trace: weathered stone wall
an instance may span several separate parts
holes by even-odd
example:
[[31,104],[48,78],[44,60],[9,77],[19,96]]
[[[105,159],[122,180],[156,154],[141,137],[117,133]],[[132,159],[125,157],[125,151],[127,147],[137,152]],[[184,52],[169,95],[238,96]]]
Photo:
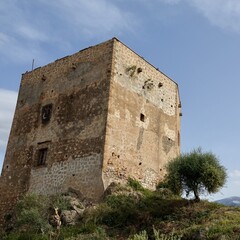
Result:
[[179,130],[180,132],[179,116],[180,110],[177,84],[155,68],[127,47],[120,42],[116,40],[114,47],[114,59],[112,79],[110,89],[110,95],[105,148],[103,176],[104,184],[107,185],[112,181],[125,181],[129,176],[134,177],[140,181],[146,187],[151,188],[155,188],[156,183],[161,179],[165,173],[164,168],[165,163],[179,154]]
[[103,190],[103,187],[101,183],[101,169],[102,155],[98,154],[84,157],[79,156],[74,159],[71,157],[66,161],[55,162],[49,167],[33,168],[31,172],[31,181],[29,191],[34,192],[38,194],[56,194],[60,192],[67,192],[71,189],[79,190],[79,186],[81,186],[81,193],[83,197],[87,196],[90,198],[94,199],[102,194]]
[[164,176],[164,164],[179,153],[180,135],[180,105],[177,84],[170,79],[116,39],[113,39],[103,43],[58,60],[45,66],[26,73],[22,77],[18,100],[0,181],[0,226],[3,222],[4,215],[12,210],[18,197],[28,191],[40,194],[53,194],[68,191],[69,188],[74,189],[85,197],[97,200],[102,194],[105,188],[113,181],[124,182],[129,175],[139,180],[145,187],[154,188],[156,183]]
[[[102,195],[103,187],[101,173],[107,113],[110,75],[112,60],[113,41],[110,41],[85,49],[73,55],[58,60],[45,66],[24,74],[22,78],[16,110],[11,131],[3,168],[1,193],[4,199],[10,205],[7,210],[1,202],[0,217],[15,205],[12,199],[16,199],[22,194],[28,191],[45,194],[67,191],[68,187],[74,188],[86,197],[97,199]],[[39,165],[39,152],[47,148],[47,155],[45,163]],[[45,122],[43,107],[51,105],[51,112],[49,121]]]

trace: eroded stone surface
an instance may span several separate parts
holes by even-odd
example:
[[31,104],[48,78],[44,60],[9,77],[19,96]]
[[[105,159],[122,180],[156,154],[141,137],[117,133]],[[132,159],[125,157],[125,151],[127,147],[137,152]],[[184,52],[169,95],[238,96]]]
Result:
[[129,176],[135,178],[142,183],[144,187],[154,189],[157,182],[163,178],[165,163],[179,154],[180,130],[180,103],[177,84],[115,38],[103,43],[58,60],[45,66],[23,74],[19,94],[17,105],[0,180],[0,225],[4,222],[4,215],[12,210],[19,196],[29,191],[41,194],[52,194],[65,192],[70,188],[77,192],[84,197],[96,200],[100,198],[107,187],[111,182],[125,182]]

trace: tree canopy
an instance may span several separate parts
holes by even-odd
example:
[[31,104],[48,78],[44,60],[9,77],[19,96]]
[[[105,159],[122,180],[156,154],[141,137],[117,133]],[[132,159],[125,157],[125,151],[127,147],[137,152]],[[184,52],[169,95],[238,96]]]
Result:
[[200,148],[189,153],[182,154],[168,163],[166,167],[167,173],[164,183],[174,194],[181,195],[184,191],[188,197],[190,193],[193,193],[196,200],[200,200],[200,194],[207,193],[209,194],[218,192],[223,185],[225,184],[227,176],[226,171],[224,167],[220,165],[219,161],[213,153],[209,152],[202,152]]

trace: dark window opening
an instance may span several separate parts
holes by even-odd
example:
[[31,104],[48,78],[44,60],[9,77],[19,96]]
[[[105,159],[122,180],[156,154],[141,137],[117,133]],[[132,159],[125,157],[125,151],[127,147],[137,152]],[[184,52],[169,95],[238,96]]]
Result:
[[49,104],[42,107],[42,114],[41,112],[42,116],[41,114],[42,122],[43,124],[48,123],[50,120],[52,112],[52,104]]
[[145,120],[145,115],[141,113],[140,115],[140,119],[143,123]]
[[38,166],[45,165],[46,161],[48,148],[42,148],[44,149],[39,149],[38,155],[38,159],[37,164]]

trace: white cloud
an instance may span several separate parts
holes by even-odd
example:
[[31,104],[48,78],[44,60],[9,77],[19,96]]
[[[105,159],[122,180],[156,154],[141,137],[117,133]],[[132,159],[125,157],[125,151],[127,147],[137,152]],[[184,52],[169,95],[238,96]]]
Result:
[[67,52],[73,42],[78,41],[82,38],[97,38],[111,35],[119,34],[124,31],[132,31],[135,19],[129,12],[121,10],[119,6],[114,2],[106,0],[93,0],[89,1],[83,0],[38,0],[29,2],[28,0],[16,1],[18,0],[10,0],[6,1],[0,1],[0,20],[1,24],[0,39],[0,60],[6,62],[7,58],[12,61],[26,63],[32,59],[37,57],[39,59],[46,57],[49,53],[48,49],[62,49]]
[[235,170],[229,174],[231,176],[229,177],[236,178],[240,178],[240,170],[236,170],[238,169]]
[[236,32],[240,32],[240,1],[238,0],[157,0],[163,3],[170,4],[186,3],[195,8],[196,9],[214,25],[225,29],[229,29]]
[[131,14],[126,11],[121,11],[121,9],[115,5],[112,1],[104,0],[90,0],[92,1],[80,0],[77,1],[73,0],[67,0],[49,1],[44,0],[46,5],[48,5],[55,9],[60,19],[79,35],[80,34],[86,34],[89,36],[103,35],[111,33],[119,32],[128,30],[128,31],[132,29],[131,25],[133,25],[135,21]]
[[188,2],[192,5],[196,7],[211,23],[217,26],[224,28],[228,28],[235,31],[239,32],[240,30],[240,1],[238,0],[210,0],[212,1],[206,0],[188,0]]
[[0,105],[0,134],[1,138],[0,143],[0,152],[3,152],[5,149],[7,143],[8,137],[10,130],[14,112],[17,99],[17,94],[16,92],[3,89],[0,89],[0,100],[1,98]]
[[169,4],[176,4],[180,2],[182,0],[160,0],[161,2]]

